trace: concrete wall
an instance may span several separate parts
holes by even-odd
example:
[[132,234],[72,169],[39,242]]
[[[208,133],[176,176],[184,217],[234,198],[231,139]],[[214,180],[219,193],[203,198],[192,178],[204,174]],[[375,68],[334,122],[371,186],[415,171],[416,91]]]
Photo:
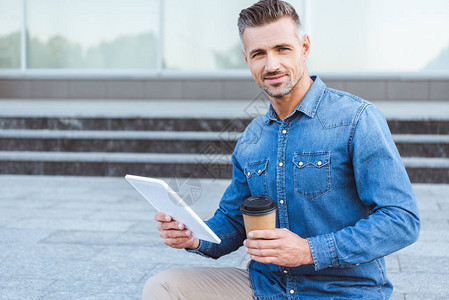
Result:
[[[54,98],[69,99],[214,99],[251,99],[257,97],[261,91],[251,78],[231,78],[227,77],[221,78],[215,76],[211,78],[151,78],[147,79],[119,78],[34,78],[0,78],[0,98],[43,98],[50,99]],[[449,101],[449,78],[393,78],[370,78],[366,77],[358,78],[339,78],[335,76],[321,77],[329,87],[347,91],[369,100],[408,100]]]

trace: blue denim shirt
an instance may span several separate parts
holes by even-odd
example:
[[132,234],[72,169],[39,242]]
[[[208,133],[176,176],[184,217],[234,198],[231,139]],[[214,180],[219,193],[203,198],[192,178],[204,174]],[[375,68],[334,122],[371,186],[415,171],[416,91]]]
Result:
[[388,299],[392,292],[392,285],[386,275],[384,256],[396,251],[414,242],[418,236],[420,225],[417,206],[409,179],[384,117],[372,104],[351,94],[327,88],[319,77],[312,77],[314,83],[293,113],[283,120],[279,119],[271,106],[266,115],[253,120],[241,136],[232,155],[233,171],[232,181],[223,196],[218,209],[213,217],[206,222],[222,240],[221,245],[203,241],[195,252],[209,257],[217,258],[238,249],[246,238],[242,216],[239,210],[241,203],[251,195],[268,195],[278,202],[277,227],[287,229],[308,240],[315,264],[290,268],[251,261],[248,267],[250,280],[255,299]]

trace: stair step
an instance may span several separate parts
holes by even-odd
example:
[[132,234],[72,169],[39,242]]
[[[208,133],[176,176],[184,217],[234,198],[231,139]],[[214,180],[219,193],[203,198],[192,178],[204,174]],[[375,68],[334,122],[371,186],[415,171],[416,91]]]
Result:
[[416,183],[442,183],[449,184],[449,158],[434,158],[412,157],[404,157],[403,161],[408,173],[411,182]]
[[[137,153],[100,153],[96,152],[86,153],[60,152],[25,152],[5,151],[0,153],[0,173],[5,174],[65,175],[102,176],[123,176],[128,173],[150,176],[171,177],[226,178],[230,178],[232,173],[232,167],[230,155],[222,154],[167,154],[153,153],[149,154]],[[419,183],[449,183],[449,158],[437,158],[405,157],[403,161],[412,182]]]
[[191,140],[195,141],[206,140],[231,140],[236,141],[240,136],[242,132],[233,132],[195,131],[124,131],[78,130],[25,130],[21,129],[17,130],[10,129],[0,131],[0,138],[40,139],[106,139],[147,140]]
[[[70,139],[140,139],[163,140],[232,140],[236,141],[240,136],[242,132],[232,131],[205,131],[207,132],[199,131],[127,131],[123,130],[119,131],[91,130],[36,130],[16,129],[0,130],[0,138],[13,138],[46,139],[61,139],[65,138]],[[449,143],[449,135],[413,134],[393,134],[394,142],[413,143]]]
[[85,130],[126,131],[243,131],[252,119],[236,118],[162,118],[143,118],[139,117],[129,118],[108,118],[48,117],[0,117],[0,128],[4,129],[57,130]]
[[[407,120],[387,119],[390,130],[393,134],[431,134],[436,135],[449,134],[449,120],[430,119],[424,120],[417,119],[413,120]],[[448,114],[449,117],[449,111]]]
[[[162,118],[154,117],[150,118],[140,117],[127,118],[117,117],[8,117],[0,117],[0,128],[5,129],[56,130],[80,130],[111,131],[219,131],[243,131],[253,118],[245,117],[230,117],[208,118],[209,117],[200,118],[189,118],[185,117],[181,118]],[[416,119],[387,119],[392,134],[449,134],[449,120],[433,119],[424,120]]]
[[393,134],[392,136],[396,143],[445,143],[449,143],[449,135],[442,135],[420,134]]
[[4,151],[0,153],[0,174],[57,175],[96,176],[123,176],[129,173],[157,177],[183,177],[210,178],[230,178],[232,173],[232,168],[230,155],[183,154],[162,154],[154,153],[150,154],[134,153],[103,153],[93,152],[89,153],[57,152],[26,152]]
[[212,156],[205,154],[176,154],[154,153],[142,154],[144,153],[112,153],[92,152],[88,153],[84,152],[38,152],[24,151],[20,152],[12,151],[2,151],[0,154],[0,160],[23,161],[53,161],[76,162],[80,161],[121,163],[122,162],[151,163],[170,163],[174,164],[179,163],[209,163],[216,162],[222,164],[226,164],[231,163],[231,156],[229,155]]
[[131,152],[154,153],[232,153],[237,140],[241,134],[240,132],[180,132],[152,131],[148,132],[126,131],[74,131],[42,130],[4,130],[0,132],[0,151],[62,151],[73,152]]
[[411,168],[424,168],[429,167],[434,168],[449,169],[449,159],[447,158],[434,158],[412,157],[404,157],[402,159],[405,166]]
[[[237,140],[241,134],[240,132],[203,132],[181,131],[91,131],[81,130],[77,131],[65,130],[20,130],[0,130],[0,151],[47,151],[90,152],[130,152],[153,153],[218,153],[231,154]],[[392,135],[402,156],[449,157],[449,135],[416,135],[406,134],[404,135]]]
[[429,135],[395,134],[393,138],[400,153],[402,157],[449,157],[449,135]]

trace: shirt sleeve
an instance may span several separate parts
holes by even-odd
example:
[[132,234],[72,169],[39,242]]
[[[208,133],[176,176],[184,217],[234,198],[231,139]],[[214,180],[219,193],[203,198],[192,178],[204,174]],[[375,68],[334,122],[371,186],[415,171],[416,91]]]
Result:
[[240,144],[240,139],[232,155],[233,174],[231,183],[226,190],[220,202],[219,207],[212,218],[205,222],[217,236],[221,239],[221,243],[217,244],[210,242],[201,240],[199,248],[192,250],[188,250],[188,252],[196,253],[208,257],[215,259],[232,252],[241,247],[246,236],[242,215],[239,209],[241,204],[246,198],[250,196],[250,190],[244,173],[237,159],[237,155]]
[[384,116],[373,105],[369,104],[361,111],[359,119],[354,123],[348,145],[348,150],[352,160],[356,188],[360,200],[370,211],[370,215],[365,219],[361,219],[354,225],[329,234],[308,238],[316,270],[332,267],[343,267],[368,262],[387,255],[403,248],[417,240],[420,228],[420,222],[415,198],[411,184],[401,158],[395,145]]

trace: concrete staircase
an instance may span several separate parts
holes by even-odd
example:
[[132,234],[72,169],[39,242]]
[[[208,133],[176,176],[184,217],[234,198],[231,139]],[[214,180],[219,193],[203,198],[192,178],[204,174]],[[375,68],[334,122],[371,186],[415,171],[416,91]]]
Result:
[[[123,176],[128,173],[156,177],[171,177],[230,178],[232,170],[230,155],[240,134],[253,117],[265,111],[264,107],[250,113],[247,108],[255,104],[251,102],[225,100],[195,101],[133,101],[120,100],[112,103],[107,101],[67,100],[58,102],[15,100],[0,100],[0,133],[0,174],[7,174],[110,176]],[[403,102],[390,102],[378,105],[385,115],[412,182],[433,183],[449,183],[449,105],[439,102],[434,113],[420,114],[420,105]]]

